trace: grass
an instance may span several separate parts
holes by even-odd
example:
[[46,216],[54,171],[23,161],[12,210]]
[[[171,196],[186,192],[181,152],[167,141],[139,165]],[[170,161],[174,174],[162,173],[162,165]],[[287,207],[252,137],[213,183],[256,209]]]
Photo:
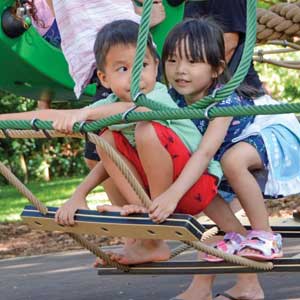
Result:
[[[82,180],[82,178],[71,178],[69,179],[56,179],[49,182],[33,182],[28,184],[27,186],[37,198],[47,206],[61,206],[72,194],[78,185]],[[9,186],[0,186],[0,222],[13,221],[17,221],[21,220],[20,215],[25,205],[30,204],[28,200],[24,197],[12,186],[8,185]],[[98,204],[107,202],[106,197],[99,193],[103,192],[103,188],[99,186],[88,196],[88,203],[91,208],[93,208]]]

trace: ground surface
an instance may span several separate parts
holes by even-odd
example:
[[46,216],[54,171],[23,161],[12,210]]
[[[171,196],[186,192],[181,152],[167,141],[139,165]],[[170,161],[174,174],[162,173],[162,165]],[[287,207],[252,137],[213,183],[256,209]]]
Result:
[[[82,249],[75,241],[66,234],[64,234],[57,232],[47,232],[30,229],[27,225],[21,222],[13,222],[11,223],[0,223],[0,259],[17,257],[18,256],[28,256],[71,250],[77,250]],[[271,216],[285,216],[290,215],[293,209],[300,205],[300,196],[296,197],[292,197],[281,200],[273,200],[268,202],[269,211]],[[88,239],[97,245],[101,246],[114,245],[120,243],[120,239],[114,238],[115,239],[89,236]]]
[[[157,300],[167,300],[183,291],[191,281],[192,275],[169,276],[115,275],[97,276],[97,271],[91,267],[95,257],[86,251],[70,251],[38,256],[0,260],[0,300],[36,300],[40,299],[63,300]],[[300,272],[297,273],[265,273],[259,275],[267,300],[300,300]],[[234,284],[235,276],[228,274],[218,276],[214,289],[214,294],[226,290]],[[299,251],[298,241],[294,239],[286,239],[285,249],[287,255],[296,255]],[[194,251],[178,256],[178,260],[189,260],[197,258]]]

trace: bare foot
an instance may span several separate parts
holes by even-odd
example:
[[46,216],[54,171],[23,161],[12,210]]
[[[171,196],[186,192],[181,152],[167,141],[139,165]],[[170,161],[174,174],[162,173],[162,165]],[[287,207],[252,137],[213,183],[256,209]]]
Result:
[[[158,240],[137,240],[133,241],[131,238],[131,241],[124,245],[123,249],[113,250],[115,251],[106,252],[112,260],[117,262],[121,264],[138,264],[157,261],[164,261],[170,259],[170,250],[168,246],[164,241]],[[99,258],[97,258],[93,265],[94,267],[105,266],[106,262]]]
[[160,240],[136,240],[133,244],[129,245],[125,245],[121,252],[112,254],[111,259],[116,261],[122,264],[138,264],[157,261],[164,261],[170,259],[170,250],[168,246],[164,241]]
[[121,206],[111,205],[100,205],[96,207],[99,212],[120,212],[121,215],[125,216],[136,213],[146,213],[148,212],[147,209],[142,206],[136,205],[126,205],[122,207]]

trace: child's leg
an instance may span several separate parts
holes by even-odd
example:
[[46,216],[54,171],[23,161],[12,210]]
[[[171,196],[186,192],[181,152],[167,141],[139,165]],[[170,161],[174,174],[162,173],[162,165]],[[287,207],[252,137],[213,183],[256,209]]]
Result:
[[267,211],[260,188],[251,172],[253,170],[257,170],[263,167],[261,159],[256,149],[251,145],[244,142],[240,142],[228,150],[222,157],[221,163],[224,174],[241,203],[248,217],[253,230],[260,230],[272,232],[269,224]]
[[203,212],[223,231],[226,233],[231,232],[235,232],[240,234],[244,236],[246,236],[247,232],[240,222],[236,217],[230,207],[220,196],[216,196],[215,198],[210,204]]
[[[135,240],[133,243],[132,239],[125,239],[125,245],[121,252],[111,254],[112,259],[124,264],[135,264],[154,261],[168,260],[170,253],[169,248],[165,242],[160,240]],[[107,172],[114,181],[116,185],[124,197],[124,201],[123,205],[130,204],[142,206],[142,203],[135,193],[127,181],[121,173],[121,172],[99,146],[99,154]],[[145,187],[145,178],[140,174],[141,170],[137,171],[136,166],[127,159],[125,155],[121,155],[128,166],[141,184]],[[116,149],[118,148],[115,138],[111,132],[107,130],[101,136]],[[107,206],[99,209],[101,211],[117,211],[118,209],[116,206],[112,207]],[[133,206],[127,210],[119,210],[126,213],[141,212],[138,207],[132,211]],[[130,147],[128,143],[124,146]]]
[[[113,181],[123,196],[124,203],[117,203],[121,206],[128,204],[135,204],[142,205],[136,194],[133,190],[130,185],[124,177],[119,169],[103,150],[99,147],[97,147],[97,150],[105,168],[110,177]],[[132,163],[123,155],[119,153],[121,157],[137,179],[140,184],[144,187],[144,184],[139,173],[137,171]],[[107,130],[100,136],[103,138],[115,149],[117,148],[115,142],[112,132]]]
[[269,223],[268,214],[260,188],[254,177],[250,171],[261,169],[263,165],[261,158],[254,146],[244,142],[240,142],[228,150],[224,155],[221,161],[221,163],[224,173],[227,178],[229,183],[238,197],[246,213],[252,227],[252,231],[248,233],[247,240],[243,242],[237,255],[245,256],[250,258],[262,260],[278,258],[282,256],[282,243],[281,236],[277,234],[273,234]]
[[157,135],[155,130],[150,122],[139,122],[136,127],[136,135],[137,150],[148,180],[151,198],[153,199],[165,191],[172,184],[173,180],[173,163],[169,153],[161,143]]

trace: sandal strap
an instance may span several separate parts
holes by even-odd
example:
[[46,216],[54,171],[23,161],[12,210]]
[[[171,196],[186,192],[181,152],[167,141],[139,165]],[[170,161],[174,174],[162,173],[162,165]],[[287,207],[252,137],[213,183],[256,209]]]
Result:
[[221,296],[228,298],[230,300],[238,300],[238,298],[236,298],[225,292],[221,293],[216,294],[215,298],[216,297]]
[[242,242],[240,246],[239,251],[241,251],[247,248],[260,251],[264,256],[270,256],[275,253],[278,253],[282,251],[282,238],[280,234],[274,234],[269,232],[252,230],[247,236],[247,239],[243,242]]

